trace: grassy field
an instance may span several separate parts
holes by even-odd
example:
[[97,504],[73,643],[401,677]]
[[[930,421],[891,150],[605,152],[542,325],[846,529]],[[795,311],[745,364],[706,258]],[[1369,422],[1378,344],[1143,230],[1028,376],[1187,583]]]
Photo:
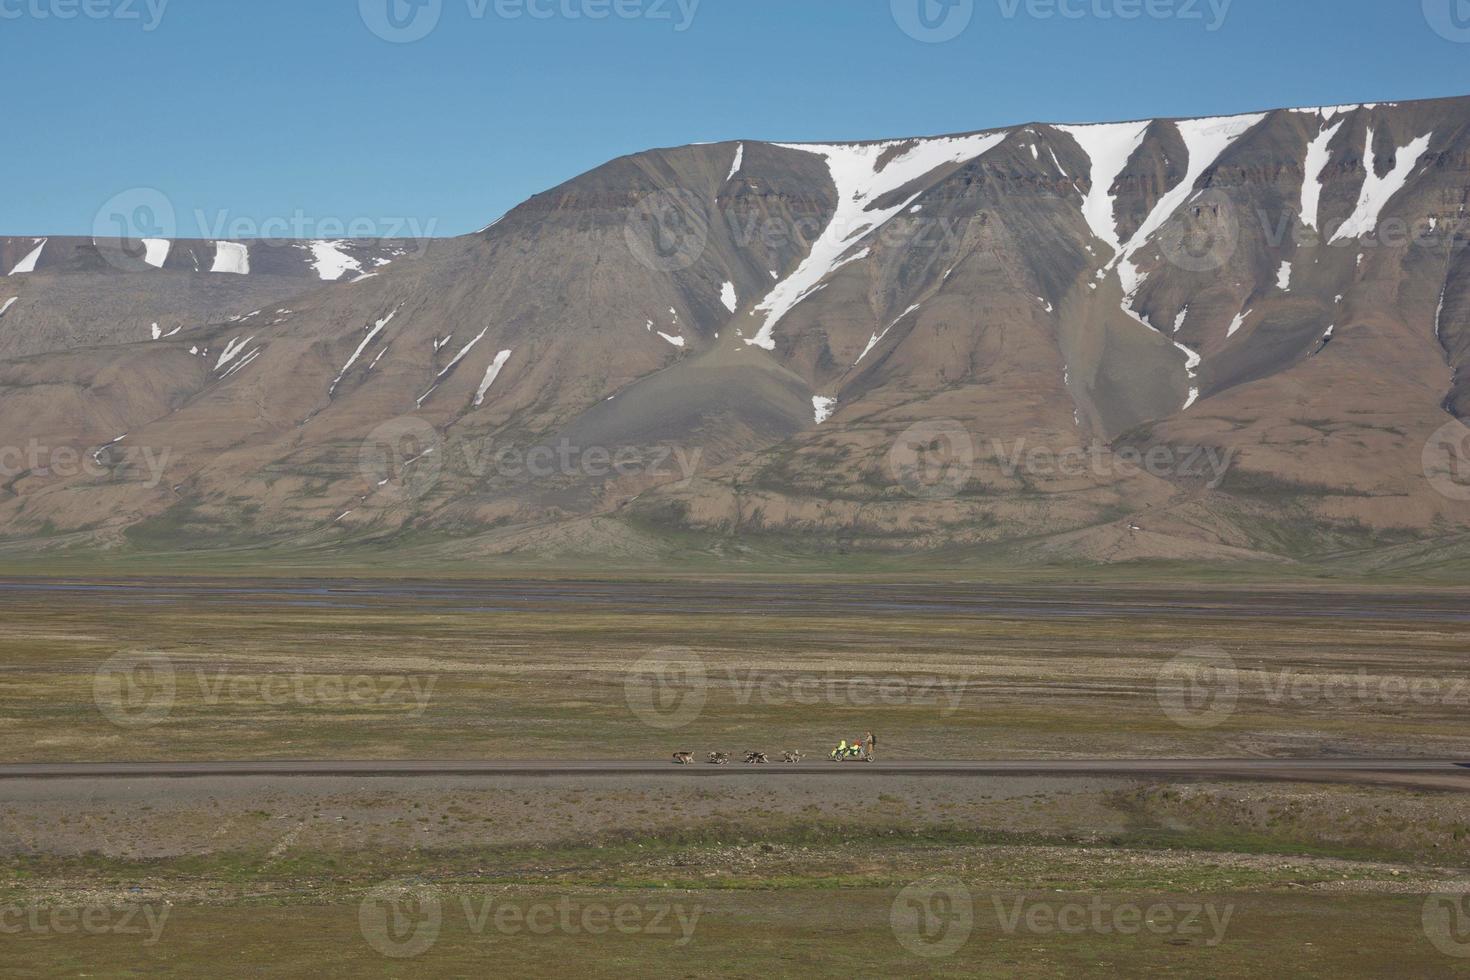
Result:
[[[0,918],[8,976],[280,975],[375,976],[591,975],[1058,976],[1459,975],[1470,962],[1424,910],[1439,908],[1435,894],[1462,885],[1463,850],[1436,827],[1468,818],[1459,795],[1398,793],[1381,789],[1216,784],[1175,787],[1056,783],[1016,778],[903,786],[867,802],[844,789],[807,813],[801,789],[780,789],[762,813],[739,790],[678,788],[672,801],[646,785],[613,780],[585,789],[526,781],[517,785],[255,786],[260,809],[213,822],[198,818],[212,806],[234,804],[230,787],[190,785],[156,794],[153,815],[138,814],[124,791],[51,785],[26,788],[28,806],[0,805],[7,830],[27,843],[0,867]],[[1409,847],[1392,820],[1354,819],[1348,838],[1218,805],[1233,798],[1263,816],[1311,805],[1363,814],[1404,803],[1428,837]],[[151,857],[121,857],[126,827],[152,826]],[[562,819],[598,803],[601,834],[567,831]],[[55,820],[63,810],[107,845],[88,851]],[[538,816],[513,844],[506,814],[529,802]],[[412,833],[394,837],[375,816],[406,815]],[[948,816],[921,815],[936,799],[954,804]],[[50,813],[50,823],[26,825],[23,817]],[[1114,822],[1105,835],[1074,828]]]
[[[839,738],[875,729],[889,758],[1456,754],[1470,752],[1470,680],[1462,655],[1470,640],[1457,595],[1420,597],[1413,618],[1251,615],[1249,601],[1227,592],[1187,592],[1188,609],[1151,613],[1183,598],[1104,589],[1118,610],[1076,615],[1067,592],[1047,591],[994,614],[956,614],[940,609],[896,612],[880,602],[779,611],[715,587],[705,587],[700,604],[680,611],[619,596],[595,603],[464,594],[430,599],[317,590],[270,597],[244,591],[202,597],[171,590],[0,594],[6,629],[0,633],[0,758],[6,761],[299,758],[663,759],[675,749],[822,753]],[[1179,669],[1222,654],[1230,664],[1229,703],[1218,714],[1180,679]]]
[[[6,781],[0,784],[0,955],[5,976],[271,975],[276,976],[815,976],[1466,975],[1458,910],[1433,896],[1470,892],[1470,796],[1427,788],[1092,777],[864,776],[839,772],[810,779],[691,780],[625,776]],[[1467,755],[1464,652],[1470,645],[1460,594],[1351,595],[1316,612],[1312,592],[1136,588],[1010,590],[986,610],[955,611],[966,586],[917,590],[925,602],[864,586],[834,587],[811,605],[786,602],[792,582],[761,592],[733,583],[510,590],[467,582],[417,593],[359,583],[176,582],[81,583],[44,593],[0,586],[0,760],[284,758],[665,759],[673,749],[821,753],[836,738],[875,729],[886,758]],[[1177,673],[1202,659],[1214,679],[1200,692]]]

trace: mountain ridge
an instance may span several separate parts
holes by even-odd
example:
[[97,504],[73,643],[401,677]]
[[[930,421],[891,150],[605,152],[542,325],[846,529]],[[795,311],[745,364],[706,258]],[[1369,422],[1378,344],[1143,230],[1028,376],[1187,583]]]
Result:
[[[360,542],[445,533],[487,546],[493,528],[573,526],[588,519],[718,537],[795,536],[819,548],[920,552],[962,544],[1101,562],[1166,558],[1301,560],[1349,545],[1390,548],[1466,525],[1453,478],[1442,493],[1418,459],[1464,396],[1470,292],[1462,261],[1470,98],[1453,98],[1090,124],[1031,123],[950,136],[803,144],[734,140],[627,154],[527,200],[478,233],[445,240],[370,279],[301,292],[261,321],[189,323],[177,337],[120,344],[101,375],[75,347],[0,359],[0,431],[16,446],[31,432],[93,450],[125,428],[173,452],[169,488],[140,486],[126,460],[103,476],[14,474],[0,503],[0,523],[13,541],[47,548],[44,531],[101,548],[290,540],[307,533]],[[485,464],[477,445],[521,455],[565,440],[641,461],[614,473],[579,461],[530,479]],[[1122,467],[1119,452],[1183,458],[1199,448],[1230,454],[1230,470],[1211,486],[1194,473]],[[1077,474],[1002,464],[1019,443],[1052,461],[1101,446],[1109,462]],[[415,445],[373,479],[379,428],[397,425]],[[701,459],[696,473],[651,469],[651,459],[673,445]],[[1442,229],[1434,245],[1386,240],[1388,222]],[[933,426],[951,424],[952,456],[936,460]],[[430,480],[415,480],[426,449],[445,450]],[[1319,240],[1346,225],[1352,247]],[[23,296],[0,328],[22,323]],[[105,373],[125,363],[129,382]]]

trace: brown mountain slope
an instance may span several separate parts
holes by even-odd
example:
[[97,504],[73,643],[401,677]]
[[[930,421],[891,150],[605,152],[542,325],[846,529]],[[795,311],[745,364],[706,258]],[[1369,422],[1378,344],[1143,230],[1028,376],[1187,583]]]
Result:
[[[468,553],[617,549],[655,555],[660,535],[789,540],[809,549],[993,549],[1050,560],[1301,558],[1394,547],[1464,531],[1470,514],[1454,480],[1426,477],[1425,448],[1466,400],[1470,310],[1462,232],[1470,100],[1458,100],[1087,126],[1032,125],[964,136],[835,146],[728,143],[654,151],[618,160],[527,202],[481,234],[444,242],[371,278],[320,285],[229,323],[224,316],[154,340],[92,326],[87,346],[0,348],[0,444],[41,449],[9,472],[0,520],[12,540],[172,548],[293,543],[338,546],[452,538]],[[99,279],[89,292],[178,290],[168,267]],[[22,285],[44,305],[43,266]],[[91,463],[47,466],[61,447]]]

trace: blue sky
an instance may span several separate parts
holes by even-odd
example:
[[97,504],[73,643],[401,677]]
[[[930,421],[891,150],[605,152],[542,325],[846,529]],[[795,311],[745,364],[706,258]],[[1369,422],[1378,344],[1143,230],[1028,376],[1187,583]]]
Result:
[[[445,235],[472,231],[527,197],[614,157],[644,148],[723,139],[838,140],[962,131],[1035,120],[1072,121],[1221,113],[1279,106],[1420,98],[1470,93],[1470,0],[413,0],[388,21],[384,0],[0,0],[0,81],[5,92],[0,180],[10,190],[0,215],[0,234],[90,234],[98,208],[119,192],[154,187],[174,206],[178,237],[208,234],[219,222],[299,224],[309,234],[337,223],[404,223]],[[920,41],[919,3],[944,42]]]

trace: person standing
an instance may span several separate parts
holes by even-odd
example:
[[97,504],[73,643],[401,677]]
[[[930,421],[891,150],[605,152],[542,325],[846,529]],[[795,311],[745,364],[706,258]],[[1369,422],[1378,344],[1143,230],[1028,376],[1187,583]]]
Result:
[[876,739],[872,732],[869,731],[865,733],[864,742],[866,749],[866,755],[867,761],[874,761],[876,753]]

